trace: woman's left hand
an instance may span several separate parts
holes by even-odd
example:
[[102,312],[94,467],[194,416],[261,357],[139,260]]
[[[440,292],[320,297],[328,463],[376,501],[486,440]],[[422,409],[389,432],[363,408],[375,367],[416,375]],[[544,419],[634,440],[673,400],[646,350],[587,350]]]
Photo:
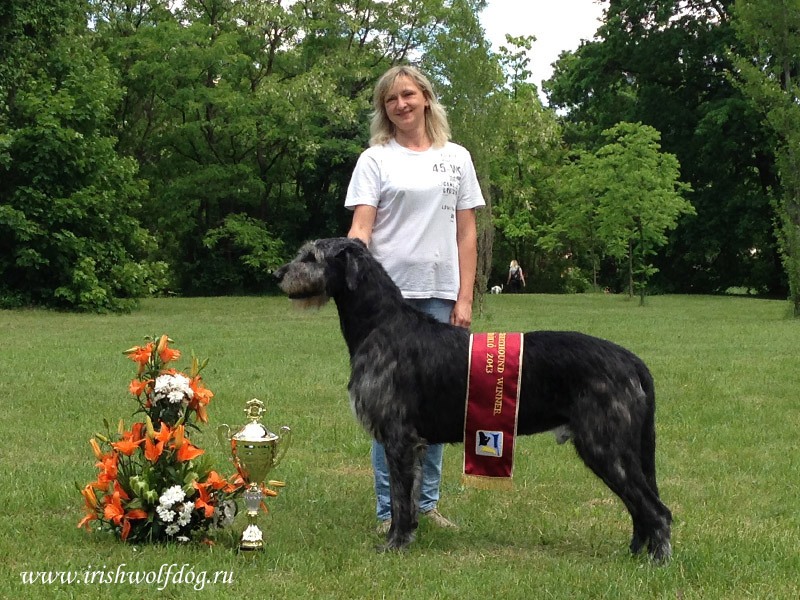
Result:
[[471,325],[472,319],[472,302],[470,301],[458,299],[451,313],[451,324],[468,329]]

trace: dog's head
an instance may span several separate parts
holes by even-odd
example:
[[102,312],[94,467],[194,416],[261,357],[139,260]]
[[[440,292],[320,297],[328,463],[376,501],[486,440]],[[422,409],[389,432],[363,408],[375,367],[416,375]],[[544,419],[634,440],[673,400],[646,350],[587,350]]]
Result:
[[319,308],[345,289],[354,290],[357,284],[359,259],[368,251],[364,243],[357,239],[339,238],[329,238],[309,242],[302,246],[296,258],[273,273],[279,281],[279,286],[289,297],[297,308]]

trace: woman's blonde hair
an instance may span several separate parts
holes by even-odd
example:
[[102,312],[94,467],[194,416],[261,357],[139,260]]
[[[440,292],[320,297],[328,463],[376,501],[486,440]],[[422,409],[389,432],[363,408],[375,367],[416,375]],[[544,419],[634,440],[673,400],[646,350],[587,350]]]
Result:
[[385,97],[399,76],[410,77],[422,91],[428,105],[425,109],[425,118],[427,134],[434,148],[441,148],[450,140],[450,129],[445,109],[438,101],[435,95],[431,84],[427,77],[414,67],[408,66],[396,66],[391,68],[381,76],[376,84],[373,95],[373,110],[371,114],[370,131],[371,135],[370,146],[383,145],[387,144],[394,135],[394,126],[388,117],[385,106]]

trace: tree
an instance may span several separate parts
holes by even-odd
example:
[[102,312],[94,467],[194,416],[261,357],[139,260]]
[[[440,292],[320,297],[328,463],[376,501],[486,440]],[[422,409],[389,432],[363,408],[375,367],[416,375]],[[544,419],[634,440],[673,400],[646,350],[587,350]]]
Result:
[[505,74],[504,86],[497,91],[498,111],[494,124],[495,148],[492,154],[491,177],[495,198],[494,223],[498,233],[498,246],[502,251],[503,259],[495,263],[497,270],[508,265],[509,256],[518,259],[527,271],[526,281],[537,281],[539,290],[555,290],[554,284],[547,280],[560,279],[560,261],[543,254],[537,242],[541,227],[552,219],[552,206],[555,195],[555,178],[561,159],[561,132],[554,112],[544,107],[539,99],[537,86],[529,82],[528,55],[536,38],[507,36],[507,45],[500,48],[499,59]]
[[[81,5],[60,2],[41,10],[23,2],[12,6],[12,23],[32,36],[8,50],[13,66],[0,90],[0,120],[4,127],[0,139],[0,302],[3,306],[40,305],[95,311],[127,309],[159,285],[157,275],[161,265],[147,263],[152,240],[132,216],[144,189],[135,179],[136,162],[116,156],[114,139],[110,134],[111,109],[121,91],[105,60],[89,49],[81,33],[86,27]],[[24,57],[18,49],[25,48],[29,51]]]
[[776,227],[784,268],[788,277],[794,316],[800,316],[800,87],[798,80],[800,73],[800,0],[736,0],[736,30],[739,38],[746,46],[745,57],[738,59],[736,76],[742,88],[764,115],[766,122],[777,138],[777,168],[780,178],[780,189],[775,190]]
[[600,267],[600,261],[607,255],[605,242],[598,232],[598,214],[601,196],[604,191],[601,182],[597,177],[599,170],[598,159],[592,152],[578,152],[558,173],[558,193],[553,206],[553,220],[539,228],[540,235],[537,243],[547,251],[569,256],[574,262],[588,255],[592,276],[592,288],[596,293],[599,289],[598,274]]
[[341,201],[356,159],[366,145],[371,88],[376,78],[392,63],[409,59],[440,29],[445,11],[442,0],[382,2],[333,2],[329,0],[302,0],[290,3],[258,0],[187,0],[179,4],[158,0],[131,2],[97,0],[97,43],[119,70],[127,93],[119,108],[121,153],[136,157],[152,191],[141,214],[144,223],[160,240],[163,254],[172,264],[176,289],[187,294],[211,294],[263,290],[266,278],[253,276],[253,268],[269,270],[306,238],[342,234],[348,216]]
[[602,133],[607,142],[594,154],[583,153],[567,170],[570,175],[575,174],[564,197],[566,201],[557,206],[555,223],[549,239],[559,234],[592,254],[592,264],[596,267],[598,255],[602,253],[627,262],[630,296],[637,286],[643,304],[648,280],[657,270],[648,260],[667,240],[665,231],[676,228],[679,216],[696,214],[690,203],[681,196],[690,187],[679,182],[679,165],[675,156],[660,151],[660,133],[648,126],[622,122]]
[[725,78],[732,62],[728,49],[736,42],[730,20],[733,0],[690,2],[683,0],[611,0],[596,38],[583,44],[576,52],[562,55],[546,88],[551,104],[565,113],[565,140],[573,147],[594,151],[604,143],[601,133],[619,121],[641,122],[661,131],[664,150],[676,156],[681,164],[681,179],[693,187],[687,196],[699,215],[669,234],[668,243],[653,262],[661,269],[654,279],[662,289],[692,292],[723,292],[732,286],[745,286],[760,292],[781,292],[784,288],[773,231],[769,189],[774,183],[772,135],[766,131],[748,99]]

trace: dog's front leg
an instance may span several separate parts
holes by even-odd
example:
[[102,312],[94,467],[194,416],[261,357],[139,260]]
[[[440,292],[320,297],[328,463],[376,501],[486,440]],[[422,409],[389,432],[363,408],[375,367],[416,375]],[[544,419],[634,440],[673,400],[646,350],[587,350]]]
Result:
[[421,460],[427,446],[419,440],[405,439],[400,441],[384,442],[387,466],[389,471],[392,519],[386,545],[378,547],[379,551],[405,550],[414,539],[418,521],[419,494],[422,478]]

